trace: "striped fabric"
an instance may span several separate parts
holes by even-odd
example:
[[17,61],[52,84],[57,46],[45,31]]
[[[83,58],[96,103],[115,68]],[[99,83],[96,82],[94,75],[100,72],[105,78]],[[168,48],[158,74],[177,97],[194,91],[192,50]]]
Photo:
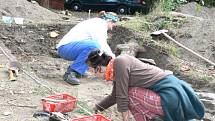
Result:
[[133,115],[136,121],[149,121],[153,118],[157,116],[159,116],[163,117],[164,115],[161,105],[161,103],[160,96],[158,95],[154,92],[150,90],[138,87],[133,87],[129,88],[129,109]]

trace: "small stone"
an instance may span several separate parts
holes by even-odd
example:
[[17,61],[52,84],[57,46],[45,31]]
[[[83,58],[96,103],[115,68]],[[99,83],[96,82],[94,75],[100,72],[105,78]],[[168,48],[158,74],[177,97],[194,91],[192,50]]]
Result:
[[3,114],[4,116],[8,116],[12,114],[12,112],[4,112]]
[[211,65],[211,66],[208,67],[209,70],[214,70],[215,68],[215,67]]
[[53,31],[49,33],[50,37],[53,38],[57,37],[59,34],[57,32]]

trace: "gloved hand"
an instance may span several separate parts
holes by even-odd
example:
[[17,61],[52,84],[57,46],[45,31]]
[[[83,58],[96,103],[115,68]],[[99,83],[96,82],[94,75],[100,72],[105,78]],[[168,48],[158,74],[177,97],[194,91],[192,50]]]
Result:
[[99,111],[96,106],[94,108],[93,106],[93,110],[96,115]]

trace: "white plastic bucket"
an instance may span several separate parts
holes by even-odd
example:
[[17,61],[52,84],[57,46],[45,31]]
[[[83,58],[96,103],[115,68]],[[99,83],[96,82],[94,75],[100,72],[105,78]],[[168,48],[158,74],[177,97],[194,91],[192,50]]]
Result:
[[23,24],[24,18],[14,17],[15,23],[18,24]]

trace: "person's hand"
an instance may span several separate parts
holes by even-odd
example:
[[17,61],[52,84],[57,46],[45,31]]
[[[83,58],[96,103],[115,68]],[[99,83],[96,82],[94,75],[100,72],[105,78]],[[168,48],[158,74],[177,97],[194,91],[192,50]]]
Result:
[[99,111],[96,106],[94,108],[93,106],[93,110],[96,115]]
[[123,121],[129,121],[129,110],[125,112],[122,112],[122,115]]
[[94,70],[95,73],[101,73],[102,71],[102,70],[101,66],[97,66]]
[[96,68],[89,67],[89,72],[94,73],[96,77],[100,78],[104,78],[104,68],[103,67],[99,67],[95,69]]
[[94,70],[94,72],[96,76],[96,77],[104,79],[104,77],[105,69],[107,68],[100,66],[98,67]]
[[95,73],[94,72],[95,69],[91,67],[90,66],[88,71],[91,73]]

